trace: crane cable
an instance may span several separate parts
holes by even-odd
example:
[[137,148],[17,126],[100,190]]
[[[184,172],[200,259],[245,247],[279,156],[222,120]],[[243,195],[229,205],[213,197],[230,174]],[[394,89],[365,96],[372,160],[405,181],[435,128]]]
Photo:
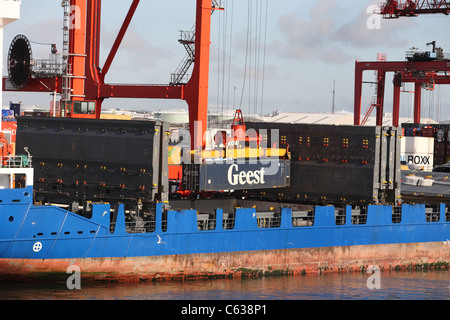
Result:
[[[230,38],[229,55],[228,60],[229,58],[228,65],[228,78],[227,99],[227,106],[230,106],[230,98],[231,78],[231,65],[233,48],[232,43],[233,43],[233,39],[234,19],[234,0],[231,0],[231,13],[230,34]],[[233,101],[233,105],[232,108],[234,108],[235,101]]]
[[240,106],[242,107],[245,89],[246,84],[247,72],[248,54],[249,50],[249,46],[250,38],[249,40],[250,35],[250,31],[251,11],[251,4],[252,0],[248,0],[248,12],[247,29],[247,33],[246,50],[246,54],[244,68],[244,73],[242,90],[240,102]]
[[261,89],[262,87],[261,96],[261,116],[263,116],[263,109],[264,97],[265,81],[266,61],[267,41],[268,20],[268,0],[266,0],[266,9],[265,24],[264,37],[263,56],[263,67],[262,84]]
[[[250,115],[252,107],[252,95],[253,97],[253,110],[255,114],[258,113],[258,98],[261,94],[261,112],[262,114],[263,105],[265,78],[266,57],[267,39],[268,15],[268,0],[266,0],[265,10],[266,12],[264,26],[264,45],[261,44],[263,31],[262,30],[263,13],[264,9],[263,0],[255,0],[255,4],[254,6],[252,0],[248,0],[247,40],[246,45],[246,55],[244,69],[243,83],[240,102],[240,106],[242,107],[247,84],[248,80],[249,100],[248,110]],[[262,67],[261,64],[261,51],[263,52],[262,63]],[[251,79],[255,79],[255,83],[253,85]],[[255,33],[253,30],[253,23],[255,26]],[[255,14],[253,11],[253,7],[255,7]],[[256,39],[253,45],[253,38]],[[254,15],[256,19],[252,19]]]
[[217,59],[218,63],[217,70],[217,113],[222,108],[222,121],[226,105],[229,112],[228,107],[232,105],[232,109],[242,109],[246,92],[248,92],[248,108],[249,114],[253,112],[256,114],[263,110],[266,58],[267,37],[268,23],[268,0],[264,4],[264,0],[248,0],[246,40],[244,71],[242,88],[239,105],[235,106],[236,92],[236,85],[235,88],[233,102],[231,103],[232,86],[231,79],[233,52],[233,44],[235,16],[234,9],[234,0],[229,0],[227,4],[224,17],[219,17],[218,35],[219,39],[218,44]]

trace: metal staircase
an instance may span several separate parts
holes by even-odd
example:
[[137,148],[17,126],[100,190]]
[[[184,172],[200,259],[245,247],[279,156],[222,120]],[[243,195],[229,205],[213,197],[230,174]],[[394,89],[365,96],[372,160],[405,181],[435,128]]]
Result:
[[180,31],[180,37],[179,42],[186,48],[187,54],[175,72],[171,76],[171,80],[170,85],[179,85],[186,84],[188,79],[187,78],[187,74],[190,68],[195,60],[195,26],[189,31]]
[[[179,41],[186,49],[187,53],[175,72],[171,74],[171,78],[170,85],[174,86],[187,84],[188,80],[188,72],[190,68],[195,61],[195,46],[196,36],[195,32],[196,26],[194,25],[190,31],[180,31],[180,36]],[[212,14],[217,10],[223,10],[222,0],[212,0]]]

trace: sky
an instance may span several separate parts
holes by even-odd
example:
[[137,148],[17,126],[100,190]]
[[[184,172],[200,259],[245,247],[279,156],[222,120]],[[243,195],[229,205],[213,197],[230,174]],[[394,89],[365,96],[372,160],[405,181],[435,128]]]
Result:
[[[335,104],[337,111],[342,110],[353,112],[354,78],[355,61],[375,61],[378,53],[386,53],[388,61],[404,61],[406,52],[412,47],[417,47],[422,51],[428,50],[427,43],[434,41],[450,54],[450,38],[448,32],[450,25],[450,17],[442,15],[430,15],[392,20],[381,20],[378,28],[368,28],[367,21],[374,22],[369,6],[378,4],[379,0],[309,0],[222,0],[226,11],[216,11],[212,17],[209,101],[211,111],[234,110],[240,108],[246,113],[270,114],[277,110],[285,112],[331,112],[334,82],[336,87]],[[178,42],[179,30],[190,30],[195,23],[196,0],[149,1],[142,0],[115,60],[106,78],[107,83],[167,84],[186,54],[185,49]],[[62,22],[63,11],[58,0],[22,0],[21,19],[5,28],[4,41],[4,66],[9,45],[16,34],[25,34],[32,42],[55,43],[62,50]],[[132,0],[103,0],[102,6],[101,62],[105,61]],[[432,92],[423,92],[422,117],[431,117],[437,120],[450,120],[450,86],[443,86]],[[132,110],[140,109],[150,111],[188,108],[184,101],[170,100],[111,99],[104,102],[103,109],[118,108]],[[51,98],[49,94],[4,92],[4,103],[21,101],[26,106],[34,105],[49,107]],[[412,93],[402,93],[400,116],[412,117]],[[363,87],[362,112],[366,112],[376,88],[366,83]],[[50,53],[50,47],[32,43],[34,59],[47,59]],[[385,112],[392,112],[392,74],[387,75]],[[366,72],[363,79],[368,82],[375,81],[374,72]],[[412,86],[408,84],[405,91],[413,91]],[[438,113],[438,101],[442,104]]]

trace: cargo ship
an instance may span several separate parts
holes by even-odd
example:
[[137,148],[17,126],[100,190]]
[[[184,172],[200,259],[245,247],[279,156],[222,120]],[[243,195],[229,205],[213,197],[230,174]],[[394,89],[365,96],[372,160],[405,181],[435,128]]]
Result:
[[[104,66],[100,67],[101,0],[64,0],[63,52],[59,53],[54,44],[50,60],[33,60],[30,42],[24,35],[18,35],[12,41],[8,55],[8,78],[4,79],[2,89],[14,91],[47,92],[53,94],[52,117],[22,116],[17,118],[15,149],[7,135],[1,135],[0,202],[0,281],[66,279],[74,265],[80,269],[82,280],[127,281],[155,281],[169,279],[190,279],[361,271],[374,265],[384,270],[428,267],[448,269],[450,260],[450,194],[433,191],[429,196],[416,184],[406,200],[401,193],[405,180],[415,180],[402,170],[400,141],[404,133],[397,127],[372,127],[245,122],[239,110],[231,127],[211,132],[212,142],[207,147],[204,138],[208,112],[208,98],[211,13],[223,9],[219,0],[197,0],[197,14],[195,31],[182,32],[179,40],[189,54],[167,85],[105,84],[105,78],[139,3],[134,0]],[[181,99],[189,104],[189,135],[175,137],[168,123],[157,121],[140,121],[100,120],[103,100],[111,98]],[[0,1],[0,6],[14,10],[8,21],[18,20],[20,1]],[[187,72],[194,63],[191,78],[186,82]],[[57,94],[61,94],[61,101],[55,102]]]
[[[17,150],[27,150],[26,155],[3,158],[1,171],[0,250],[0,277],[2,281],[48,279],[66,277],[68,268],[75,265],[80,268],[83,280],[128,281],[153,281],[167,279],[193,279],[329,272],[344,272],[366,270],[368,266],[376,265],[385,270],[427,265],[446,269],[450,260],[450,237],[448,204],[428,205],[402,202],[400,194],[398,136],[396,128],[294,125],[297,129],[279,127],[279,145],[269,144],[276,150],[278,163],[261,155],[269,153],[262,148],[255,159],[232,157],[220,164],[208,158],[190,165],[189,170],[183,170],[183,183],[195,196],[187,200],[172,200],[168,176],[169,126],[160,122],[83,120],[19,117],[18,122]],[[257,129],[258,142],[272,138],[261,129],[262,125],[255,123],[246,126]],[[201,205],[200,192],[208,192],[213,199]],[[309,170],[316,180],[323,176],[328,178],[317,184],[307,176]],[[357,189],[352,178],[351,174],[361,180]],[[220,207],[223,201],[231,201],[232,205]],[[268,202],[268,207],[261,207],[261,200]],[[297,146],[289,147],[290,141],[297,141]],[[245,137],[242,146],[249,146]],[[129,150],[141,150],[133,154]]]

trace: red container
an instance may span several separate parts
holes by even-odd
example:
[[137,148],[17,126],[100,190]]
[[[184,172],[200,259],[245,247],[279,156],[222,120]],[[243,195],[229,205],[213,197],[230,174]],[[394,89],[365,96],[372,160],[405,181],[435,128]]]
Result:
[[425,137],[434,137],[435,135],[435,128],[429,127],[424,127],[422,130],[422,136]]

